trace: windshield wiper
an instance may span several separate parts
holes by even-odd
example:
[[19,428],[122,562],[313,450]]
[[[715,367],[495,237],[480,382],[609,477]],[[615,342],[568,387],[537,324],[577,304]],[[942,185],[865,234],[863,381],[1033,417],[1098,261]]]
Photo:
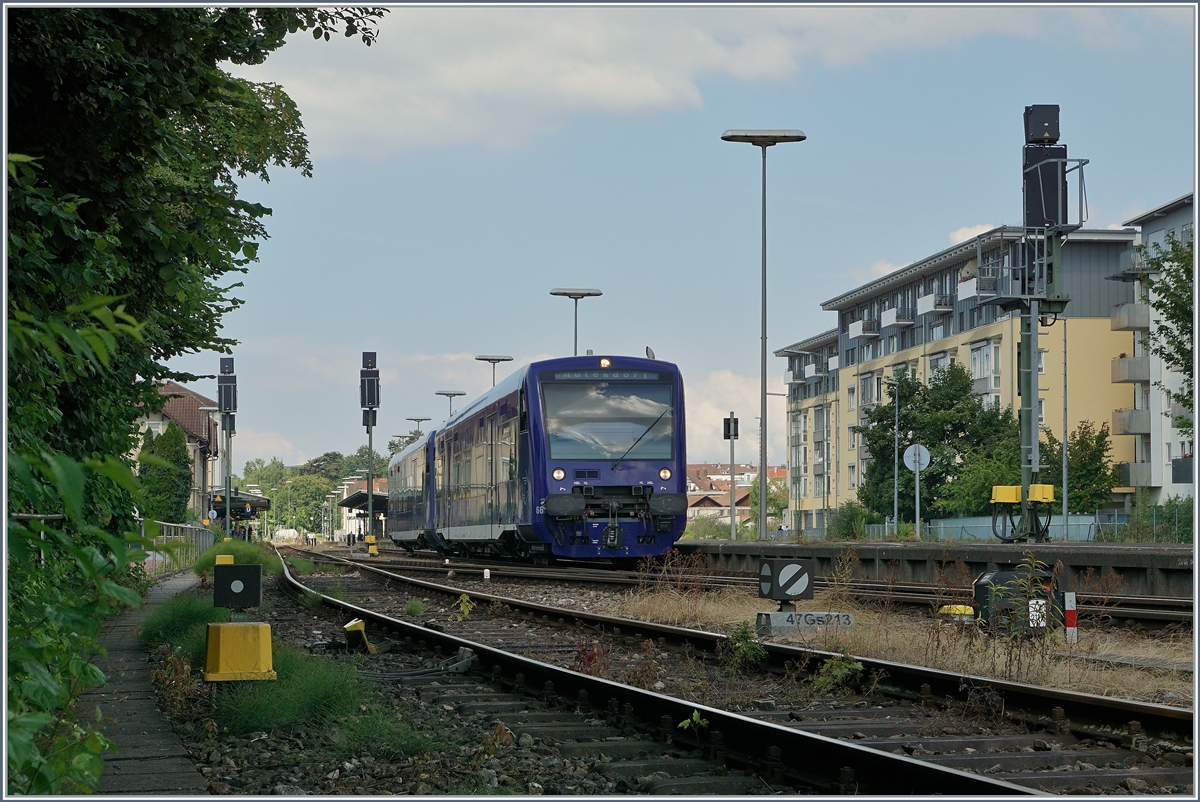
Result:
[[618,466],[633,449],[657,424],[672,408],[668,406],[659,416],[634,442],[624,454],[613,463],[610,470],[615,470]]

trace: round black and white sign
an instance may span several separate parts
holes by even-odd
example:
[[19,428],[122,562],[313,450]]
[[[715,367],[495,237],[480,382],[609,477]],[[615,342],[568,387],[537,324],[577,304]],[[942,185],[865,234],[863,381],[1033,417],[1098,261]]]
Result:
[[760,569],[760,591],[763,596],[769,596],[773,585],[772,578],[772,568],[769,562],[763,563]]
[[778,580],[779,588],[790,597],[800,596],[808,588],[810,581],[810,574],[804,570],[804,565],[793,563],[784,567],[780,572]]

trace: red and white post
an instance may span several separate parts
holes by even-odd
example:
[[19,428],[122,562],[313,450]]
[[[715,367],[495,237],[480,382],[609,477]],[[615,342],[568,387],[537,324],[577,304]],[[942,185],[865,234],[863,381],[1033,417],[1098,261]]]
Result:
[[1074,644],[1078,642],[1077,623],[1076,594],[1074,591],[1064,591],[1064,621],[1067,643]]

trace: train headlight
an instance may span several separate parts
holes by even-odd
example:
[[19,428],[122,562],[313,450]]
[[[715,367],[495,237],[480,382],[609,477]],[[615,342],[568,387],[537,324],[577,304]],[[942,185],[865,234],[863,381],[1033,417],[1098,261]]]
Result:
[[599,364],[601,368],[610,368],[612,364],[610,358],[600,358]]
[[664,468],[659,471],[659,475],[662,480],[667,480],[671,478],[672,473],[669,468]]
[[552,477],[556,480],[560,481],[565,478],[565,471],[560,468],[555,468],[552,473]]

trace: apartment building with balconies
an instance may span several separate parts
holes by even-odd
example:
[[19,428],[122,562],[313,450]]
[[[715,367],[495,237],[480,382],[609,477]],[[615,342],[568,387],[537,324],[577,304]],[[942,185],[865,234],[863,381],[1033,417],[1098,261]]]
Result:
[[775,355],[789,360],[784,379],[788,388],[788,452],[787,475],[790,527],[796,531],[823,530],[828,511],[835,508],[839,490],[839,411],[837,403],[839,373],[838,330],[833,329],[775,351]]
[[[866,410],[889,401],[886,384],[898,370],[905,370],[926,382],[936,369],[959,362],[971,372],[975,392],[991,405],[1019,407],[1016,364],[1020,330],[1019,314],[1006,312],[994,303],[1000,277],[1016,263],[1022,228],[998,227],[822,303],[823,309],[837,314],[837,327],[774,353],[789,360],[790,378],[796,382],[789,391],[790,428],[789,475],[798,529],[817,528],[825,513],[857,497],[858,484],[870,457],[851,428],[864,423]],[[1133,335],[1111,329],[1112,307],[1134,300],[1132,287],[1106,279],[1126,260],[1136,238],[1133,230],[1079,230],[1069,234],[1062,250],[1065,289],[1072,299],[1062,317],[1040,328],[1038,422],[1062,438],[1064,358],[1066,352],[1067,425],[1072,431],[1082,419],[1098,424],[1112,420],[1112,410],[1126,401],[1128,391],[1110,381],[1111,360],[1133,352]],[[815,417],[822,408],[826,450],[822,452],[824,473],[817,473],[812,448]],[[796,371],[832,358],[837,367],[820,377],[800,377]],[[1114,437],[1114,460],[1120,462],[1132,459],[1133,445]],[[823,511],[806,527],[809,512]],[[825,478],[816,495],[818,475]],[[796,443],[811,449],[796,452]]]
[[[1174,418],[1187,413],[1179,406],[1172,407],[1163,388],[1178,390],[1183,384],[1183,375],[1166,367],[1160,359],[1149,351],[1148,342],[1157,315],[1148,302],[1152,293],[1150,283],[1157,275],[1137,251],[1132,249],[1122,256],[1121,270],[1109,278],[1131,287],[1131,300],[1112,307],[1109,324],[1113,331],[1128,332],[1132,337],[1131,347],[1111,361],[1111,382],[1122,389],[1123,403],[1112,411],[1112,430],[1118,442],[1127,443],[1132,450],[1129,459],[1119,462],[1122,490],[1130,497],[1140,488],[1148,491],[1150,503],[1157,504],[1173,495],[1193,495],[1193,444],[1174,426]],[[1165,247],[1168,235],[1185,243],[1193,240],[1193,194],[1189,193],[1127,221],[1124,225],[1139,228],[1136,244],[1145,244],[1153,257],[1155,245]]]

